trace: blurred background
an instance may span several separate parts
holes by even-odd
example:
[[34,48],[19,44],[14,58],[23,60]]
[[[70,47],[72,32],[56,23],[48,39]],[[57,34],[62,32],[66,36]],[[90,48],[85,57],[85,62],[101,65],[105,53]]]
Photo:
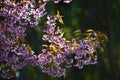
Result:
[[[48,14],[55,15],[57,10],[59,10],[61,15],[65,17],[63,17],[64,24],[62,26],[61,24],[59,25],[63,30],[65,32],[65,36],[67,39],[71,39],[73,36],[72,32],[78,29],[81,29],[83,32],[88,29],[92,29],[96,31],[99,31],[104,33],[108,36],[109,40],[105,45],[104,48],[104,53],[98,55],[98,62],[96,65],[92,65],[84,66],[84,68],[83,69],[71,68],[66,77],[62,77],[58,78],[52,77],[44,73],[42,73],[40,68],[39,67],[35,67],[27,66],[23,69],[19,71],[19,78],[16,79],[19,80],[120,80],[120,0],[73,0],[72,3],[68,4],[61,2],[58,4],[54,4],[53,2],[49,3],[46,7],[48,12]],[[38,54],[39,54],[42,47],[41,45],[43,44],[42,39],[42,35],[43,35],[42,31],[43,27],[43,22],[47,19],[43,18],[40,21],[39,28],[35,29],[31,29],[31,31],[27,33],[28,35],[26,38],[26,39],[31,46],[34,51]]]

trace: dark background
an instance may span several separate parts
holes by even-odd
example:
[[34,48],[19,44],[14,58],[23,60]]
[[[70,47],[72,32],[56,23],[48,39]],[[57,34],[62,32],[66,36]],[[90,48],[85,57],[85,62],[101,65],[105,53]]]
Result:
[[[99,31],[104,33],[108,36],[109,40],[109,41],[105,43],[104,49],[105,49],[104,53],[98,55],[98,62],[96,65],[92,65],[84,66],[84,68],[83,69],[71,68],[66,77],[56,78],[50,76],[44,73],[42,73],[40,68],[38,67],[34,67],[28,66],[21,70],[20,71],[20,77],[16,80],[120,80],[120,35],[120,0],[73,0],[72,3],[68,4],[63,3],[61,2],[58,4],[50,3],[46,6],[47,8],[48,14],[55,15],[57,10],[59,10],[61,15],[65,16],[63,18],[64,24],[62,25],[60,24],[59,26],[63,29],[65,33],[65,37],[70,40],[73,36],[72,32],[78,29],[81,29],[83,32],[88,29],[92,29],[96,31]],[[42,39],[42,35],[43,35],[42,31],[43,27],[43,22],[45,21],[45,17],[40,20],[40,23],[39,28],[35,29],[31,29],[31,32],[28,32],[28,37],[27,35],[26,39],[36,53],[39,54],[42,46],[41,46],[43,42]]]

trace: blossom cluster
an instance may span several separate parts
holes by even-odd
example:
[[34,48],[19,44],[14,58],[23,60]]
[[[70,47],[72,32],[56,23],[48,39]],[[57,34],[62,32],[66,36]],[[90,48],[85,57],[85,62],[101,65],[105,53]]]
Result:
[[13,2],[11,2],[8,0],[4,1],[0,1],[1,5],[5,5],[5,7],[1,8],[0,13],[0,17],[4,18],[0,21],[0,73],[3,78],[8,78],[8,79],[13,77],[16,75],[14,75],[17,69],[20,69],[29,64],[34,66],[37,65],[36,58],[37,60],[37,56],[35,54],[34,56],[34,51],[31,49],[29,45],[25,43],[25,39],[27,27],[33,27],[37,26],[38,22],[39,19],[45,15],[46,15],[45,6],[45,4],[41,4],[40,6],[36,7],[35,6],[33,3],[29,2],[25,4],[21,5],[18,5]]
[[50,75],[57,77],[59,77],[66,74],[66,72],[69,68],[75,66],[73,67],[78,67],[79,69],[83,68],[84,65],[95,64],[97,63],[97,54],[93,54],[96,52],[96,47],[100,47],[100,43],[98,41],[90,42],[91,39],[89,39],[77,40],[73,38],[72,41],[67,40],[64,36],[64,31],[63,33],[59,26],[58,28],[56,25],[56,21],[59,20],[58,16],[47,16],[48,21],[46,22],[45,27],[43,31],[46,33],[44,34],[42,39],[45,41],[46,41],[50,44],[48,45],[43,45],[45,48],[42,49],[42,53],[38,55],[38,61],[39,65],[42,69],[42,71],[49,74]]
[[27,26],[34,27],[38,25],[38,20],[42,17],[47,14],[45,7],[46,3],[42,3],[40,6],[36,6],[33,2],[29,2],[21,5],[16,4],[9,1],[5,1],[4,4],[6,7],[2,9],[1,15],[5,17],[6,21],[5,19],[5,22],[10,24],[7,25],[14,26],[15,24],[23,26]]
[[[34,0],[26,0],[24,3],[24,0],[21,4],[16,2],[11,2],[8,0],[0,0],[0,5],[3,7],[0,7],[0,18],[3,20],[0,20],[0,73],[3,78],[7,78],[9,79],[15,77],[15,74],[16,70],[21,69],[27,65],[38,66],[42,69],[43,72],[56,77],[64,76],[70,67],[78,67],[79,69],[83,68],[84,65],[95,64],[97,63],[97,48],[102,47],[100,46],[101,42],[98,38],[100,34],[92,30],[88,30],[86,33],[90,35],[85,37],[84,38],[80,39],[73,38],[72,40],[68,40],[64,37],[64,33],[61,28],[57,25],[57,21],[63,24],[62,16],[59,13],[59,11],[57,11],[57,15],[53,16],[48,15],[48,14],[45,7],[48,2],[52,1],[55,3],[60,3],[58,2],[62,0],[40,0],[39,6],[35,4]],[[37,27],[39,20],[46,15],[47,15],[47,22],[46,20],[44,31],[43,29],[44,34],[42,38],[42,40],[48,43],[49,44],[43,44],[43,49],[42,49],[40,54],[36,55],[29,45],[29,44],[26,43],[25,38],[28,26],[32,28]],[[69,3],[73,0],[63,0],[63,2],[68,3]]]

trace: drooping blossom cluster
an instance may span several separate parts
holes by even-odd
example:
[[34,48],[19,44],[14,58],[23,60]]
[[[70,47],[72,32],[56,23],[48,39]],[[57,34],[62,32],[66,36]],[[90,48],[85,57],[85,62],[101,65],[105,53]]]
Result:
[[35,6],[33,3],[29,2],[22,5],[18,5],[13,2],[11,2],[8,0],[4,1],[0,1],[1,5],[5,5],[5,7],[1,8],[0,13],[0,17],[3,18],[0,22],[0,73],[3,78],[8,78],[8,79],[13,77],[16,75],[14,75],[17,69],[20,69],[29,64],[34,66],[37,65],[36,58],[37,60],[37,56],[33,54],[35,53],[34,52],[27,43],[26,45],[25,43],[25,39],[27,27],[33,27],[37,26],[38,22],[39,19],[45,15],[46,15],[45,6],[45,4],[41,4],[40,6],[36,7]]
[[39,66],[41,67],[43,72],[50,74],[50,75],[59,77],[63,75],[65,75],[66,71],[71,67],[73,66],[76,67],[81,68],[79,69],[83,68],[84,65],[95,64],[97,63],[97,55],[93,53],[97,52],[96,51],[95,47],[100,47],[100,43],[96,41],[93,42],[93,43],[89,41],[90,39],[77,40],[73,38],[72,41],[68,41],[65,37],[62,36],[64,36],[64,32],[62,32],[62,30],[58,27],[56,25],[56,20],[59,20],[58,15],[56,16],[47,16],[48,21],[46,22],[45,27],[43,31],[46,33],[44,34],[42,39],[45,41],[46,41],[50,44],[48,45],[43,45],[45,48],[42,49],[42,52],[43,53],[39,54],[38,59]]
[[[61,15],[60,17],[59,11],[57,11],[57,15],[53,16],[48,15],[45,8],[45,6],[48,2],[52,1],[55,3],[60,3],[58,2],[62,0],[41,0],[39,4],[40,5],[35,5],[35,4],[34,0],[27,1],[20,4],[15,3],[8,0],[0,0],[0,5],[4,6],[1,8],[0,6],[0,18],[2,18],[2,20],[0,20],[0,73],[3,78],[13,78],[15,75],[16,70],[21,69],[27,65],[38,66],[40,66],[43,72],[47,73],[50,75],[57,77],[64,76],[69,68],[72,67],[77,67],[81,69],[84,65],[95,64],[97,63],[97,48],[101,47],[99,39],[97,39],[98,35],[95,31],[89,30],[87,34],[89,34],[90,35],[85,37],[81,39],[79,39],[73,38],[72,40],[68,40],[64,37],[64,33],[61,28],[57,26],[57,21],[63,24],[62,17]],[[43,44],[43,48],[41,52],[38,56],[34,54],[34,52],[29,45],[30,44],[26,44],[25,38],[27,29],[29,27],[33,28],[36,26],[37,28],[38,23],[41,18],[42,17],[46,15],[47,14],[47,22],[45,23],[45,27],[43,31],[45,33],[42,38],[42,39],[48,43],[49,44]],[[68,3],[69,3],[73,0],[63,0],[63,2]],[[94,37],[90,36],[94,34]]]

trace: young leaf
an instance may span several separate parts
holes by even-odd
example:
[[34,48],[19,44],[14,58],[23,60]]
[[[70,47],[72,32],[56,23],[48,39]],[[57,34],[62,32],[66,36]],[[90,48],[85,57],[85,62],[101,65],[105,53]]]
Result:
[[57,17],[59,22],[62,24],[64,24],[62,19],[63,15],[62,17],[57,9],[57,13],[56,17]]

